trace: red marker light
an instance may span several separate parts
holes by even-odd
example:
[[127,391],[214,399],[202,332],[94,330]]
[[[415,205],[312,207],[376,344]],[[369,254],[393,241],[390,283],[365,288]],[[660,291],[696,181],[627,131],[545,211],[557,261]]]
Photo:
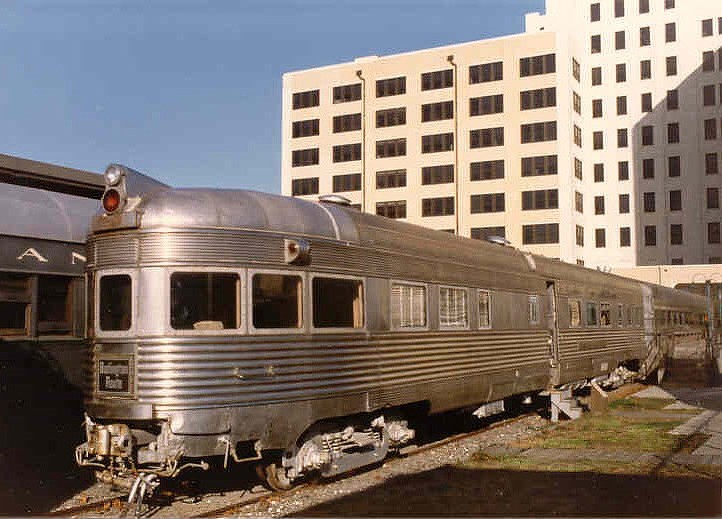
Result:
[[107,213],[112,213],[118,209],[121,201],[119,192],[115,189],[107,189],[102,198],[102,205],[104,209]]

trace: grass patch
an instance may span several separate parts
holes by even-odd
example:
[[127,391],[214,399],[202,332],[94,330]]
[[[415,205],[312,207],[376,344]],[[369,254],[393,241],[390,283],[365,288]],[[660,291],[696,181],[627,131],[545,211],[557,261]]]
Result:
[[667,406],[672,404],[677,400],[673,399],[649,398],[635,398],[626,398],[614,401],[609,404],[609,409],[638,410],[659,410],[663,409]]
[[634,465],[610,462],[606,460],[582,459],[572,461],[568,460],[562,460],[553,462],[520,456],[503,456],[497,457],[485,456],[481,453],[464,464],[465,468],[478,469],[488,469],[511,470],[545,472],[589,472],[611,474],[643,474],[648,473],[650,467],[643,465]]

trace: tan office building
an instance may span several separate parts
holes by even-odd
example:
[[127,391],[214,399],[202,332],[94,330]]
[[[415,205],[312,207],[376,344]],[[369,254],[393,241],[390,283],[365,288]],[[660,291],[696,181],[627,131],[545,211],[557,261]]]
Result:
[[716,1],[674,0],[546,0],[546,13],[526,15],[526,33],[389,56],[357,58],[353,62],[284,74],[283,82],[282,193],[310,198],[333,192],[347,197],[362,210],[476,238],[501,235],[517,247],[593,267],[628,266],[667,263],[720,263],[720,167],[722,142],[722,10]]

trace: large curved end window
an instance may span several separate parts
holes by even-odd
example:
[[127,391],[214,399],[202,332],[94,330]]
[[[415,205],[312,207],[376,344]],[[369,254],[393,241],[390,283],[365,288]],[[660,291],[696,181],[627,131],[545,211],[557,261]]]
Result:
[[313,323],[316,328],[362,328],[364,323],[363,316],[363,286],[360,280],[351,279],[315,277],[313,281]]
[[132,322],[132,284],[131,277],[125,273],[120,275],[110,275],[102,276],[100,280],[99,293],[99,321],[100,329],[104,331],[125,331],[130,329]]
[[302,321],[302,281],[300,276],[277,274],[254,274],[252,282],[253,319],[254,329],[265,329],[300,328]]
[[239,274],[233,273],[190,272],[176,272],[171,275],[171,327],[180,330],[209,330],[236,329],[240,327],[240,307],[239,303],[240,285]]

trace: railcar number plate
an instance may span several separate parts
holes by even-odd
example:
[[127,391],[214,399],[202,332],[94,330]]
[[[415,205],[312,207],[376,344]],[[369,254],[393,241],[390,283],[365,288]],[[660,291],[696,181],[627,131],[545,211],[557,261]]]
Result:
[[98,359],[98,390],[102,392],[121,393],[131,393],[130,385],[131,381],[131,360],[127,358],[125,359]]

